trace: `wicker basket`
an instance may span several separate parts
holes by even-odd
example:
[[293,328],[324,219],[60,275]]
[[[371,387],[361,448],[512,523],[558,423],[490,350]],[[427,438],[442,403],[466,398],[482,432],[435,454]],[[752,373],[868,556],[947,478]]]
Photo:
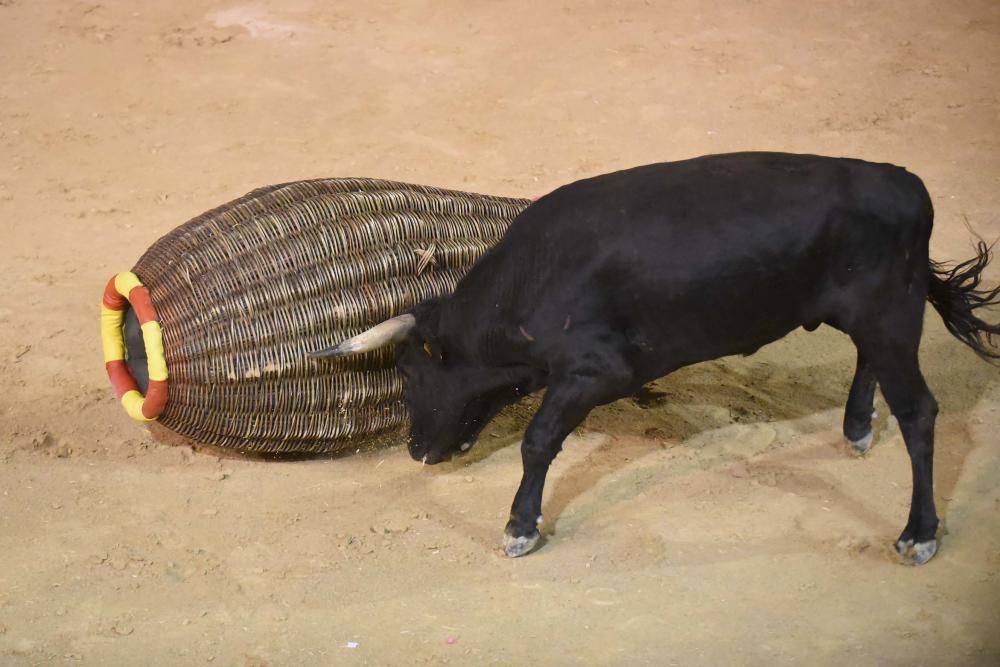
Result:
[[[428,298],[452,292],[461,276],[501,235],[530,200],[495,197],[371,179],[321,179],[265,187],[189,221],[151,245],[132,270],[146,287],[158,317],[169,378],[168,398],[158,420],[165,428],[198,442],[257,453],[326,453],[360,446],[406,422],[402,380],[393,367],[391,349],[321,364],[306,358],[306,353],[349,337]],[[143,354],[134,317],[125,316],[128,363],[134,371]]]

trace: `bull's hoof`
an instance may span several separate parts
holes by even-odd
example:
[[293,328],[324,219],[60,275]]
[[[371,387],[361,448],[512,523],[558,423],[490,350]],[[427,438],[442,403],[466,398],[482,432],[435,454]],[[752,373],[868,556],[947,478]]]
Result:
[[503,542],[503,546],[504,552],[507,557],[514,558],[522,556],[530,552],[536,545],[540,538],[540,533],[536,530],[529,535],[516,537],[505,532]]
[[937,548],[937,540],[933,539],[923,542],[916,542],[912,539],[900,539],[895,546],[897,552],[906,564],[917,566],[925,564],[936,554]]
[[870,430],[866,435],[857,440],[852,440],[847,437],[847,442],[853,453],[860,456],[866,454],[871,448],[873,441],[873,430]]

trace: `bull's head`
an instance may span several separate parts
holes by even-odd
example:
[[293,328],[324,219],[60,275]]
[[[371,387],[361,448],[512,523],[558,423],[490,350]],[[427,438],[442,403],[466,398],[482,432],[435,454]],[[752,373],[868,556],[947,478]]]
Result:
[[431,464],[450,459],[455,453],[467,451],[475,442],[481,431],[498,412],[521,395],[516,377],[504,369],[489,369],[440,331],[440,303],[435,301],[423,304],[410,313],[395,317],[333,347],[310,354],[314,357],[334,358],[359,354],[397,343],[396,366],[405,379],[405,396],[411,423],[409,451],[413,458]]

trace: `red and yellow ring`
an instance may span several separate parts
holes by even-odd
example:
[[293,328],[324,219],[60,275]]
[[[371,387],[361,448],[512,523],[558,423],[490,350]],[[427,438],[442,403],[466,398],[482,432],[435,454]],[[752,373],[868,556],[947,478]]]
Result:
[[[108,283],[104,292],[101,309],[101,333],[105,366],[114,391],[127,413],[134,419],[145,422],[153,421],[162,413],[167,399],[167,369],[161,328],[148,291],[133,272],[122,272],[113,277]],[[125,362],[126,354],[123,326],[126,303],[130,304],[137,316],[142,332],[148,367],[149,383],[145,397],[140,391]]]

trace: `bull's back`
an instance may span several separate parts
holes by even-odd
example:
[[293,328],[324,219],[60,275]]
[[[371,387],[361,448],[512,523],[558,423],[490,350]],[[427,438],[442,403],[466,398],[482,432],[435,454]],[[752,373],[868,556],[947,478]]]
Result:
[[544,331],[568,320],[579,326],[609,326],[626,333],[636,354],[651,363],[675,349],[677,358],[664,363],[676,365],[753,350],[801,325],[826,321],[840,294],[871,267],[891,265],[894,257],[916,260],[907,249],[923,248],[923,268],[930,231],[929,200],[919,179],[899,167],[847,159],[770,153],[737,153],[641,167],[572,183],[540,199],[522,213],[496,248],[462,283],[476,292],[492,291],[497,311]]

